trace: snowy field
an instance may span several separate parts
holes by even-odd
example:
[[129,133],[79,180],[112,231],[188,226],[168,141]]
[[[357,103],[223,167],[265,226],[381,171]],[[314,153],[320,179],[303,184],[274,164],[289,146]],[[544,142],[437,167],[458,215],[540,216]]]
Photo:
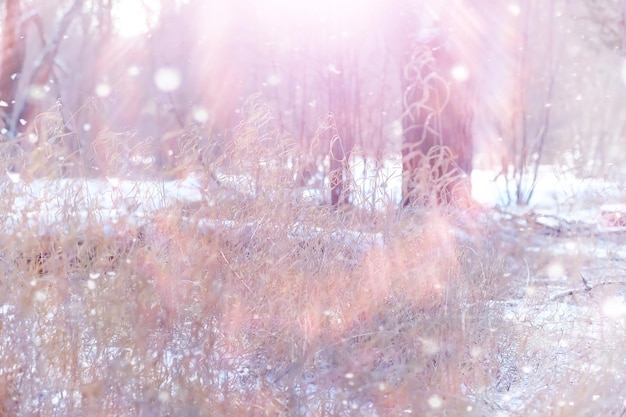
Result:
[[[426,224],[415,233],[433,233],[437,244],[458,236],[460,245],[470,245],[468,239],[486,239],[503,253],[504,277],[511,281],[508,290],[496,299],[478,301],[486,312],[484,333],[505,331],[494,323],[503,320],[510,337],[493,339],[496,346],[472,348],[470,357],[480,357],[482,366],[489,365],[493,369],[480,371],[486,380],[493,379],[496,383],[475,384],[476,377],[455,376],[456,400],[447,399],[445,393],[427,394],[427,405],[433,415],[582,415],[624,415],[626,411],[625,383],[626,357],[622,344],[626,328],[626,281],[624,274],[626,231],[623,189],[617,184],[594,179],[579,180],[552,167],[541,167],[532,198],[525,208],[512,205],[506,181],[492,172],[475,170],[472,179],[474,198],[487,208],[475,220],[489,236],[477,237],[449,226],[443,236]],[[220,207],[211,187],[228,187],[246,195],[251,179],[217,173],[218,186],[196,175],[173,181],[133,181],[108,178],[101,180],[73,179],[24,181],[15,174],[7,174],[3,182],[6,211],[3,215],[5,234],[21,237],[68,233],[68,226],[100,228],[105,236],[116,236],[129,229],[150,225],[158,214],[173,207]],[[161,415],[158,404],[170,402],[170,397],[182,395],[182,387],[172,387],[173,375],[186,362],[187,382],[205,384],[207,376],[189,371],[200,358],[222,365],[210,376],[215,386],[246,393],[250,386],[274,381],[279,391],[287,388],[281,382],[291,371],[275,369],[268,363],[265,377],[254,370],[259,360],[252,351],[241,357],[230,353],[218,335],[211,359],[190,337],[214,332],[209,321],[195,331],[191,322],[176,323],[161,347],[149,350],[166,374],[161,380],[168,389],[156,389],[145,409]],[[363,232],[347,228],[327,233],[326,226],[295,220],[287,226],[289,239],[308,242],[314,236],[323,245],[340,244],[349,268],[360,268],[369,258],[391,251],[389,232]],[[296,389],[296,395],[310,400],[298,409],[301,415],[316,415],[329,404],[342,403],[338,415],[381,415],[373,397],[343,397],[341,384],[323,385],[317,372],[308,370]],[[356,163],[352,173],[359,190],[354,197],[355,204],[381,211],[400,200],[400,165],[392,160],[375,170]],[[45,331],[46,321],[54,322],[54,307],[28,331],[20,327],[23,307],[6,294],[0,297],[0,356],[5,362],[9,356],[6,346],[11,343],[29,343],[31,335],[20,341],[18,334]],[[48,387],[20,409],[25,410],[50,410],[46,415],[70,415],[73,408],[82,409],[90,395],[73,389]],[[268,229],[281,228],[264,218],[257,222],[220,216],[196,215],[191,222],[207,235],[221,228],[235,231],[236,239],[252,241]],[[95,343],[97,331],[84,328],[83,342],[82,357],[73,365],[88,373],[92,363],[134,354],[119,342],[103,347]],[[88,273],[82,280],[92,293],[101,285],[116,286],[122,272],[106,268]],[[157,280],[155,289],[162,298],[169,292],[185,295],[201,290],[201,285],[183,273],[181,285],[191,287],[184,291]],[[221,262],[252,292],[233,260],[222,250],[212,260]],[[18,371],[6,363],[0,370],[0,395],[18,395],[8,389],[7,376]],[[80,315],[80,300],[70,294],[65,315]],[[322,375],[333,360],[319,353],[328,350],[322,347],[315,357]],[[44,275],[39,278],[24,278],[35,288],[54,277]],[[345,321],[335,308],[323,311],[328,320]],[[476,306],[470,303],[461,307],[464,331],[466,317]],[[34,291],[34,302],[47,300],[48,294],[42,290]],[[42,369],[35,363],[27,374],[36,376]],[[403,411],[408,415],[421,412],[409,405]],[[34,336],[35,345],[47,342],[44,336]],[[59,382],[59,378],[49,375],[41,378]],[[304,202],[313,193],[303,191]],[[216,398],[223,402],[227,397],[220,393]],[[355,379],[350,371],[343,378]],[[325,257],[323,250],[315,255]]]
[[[180,180],[158,181],[136,181],[107,178],[102,180],[86,179],[66,179],[22,181],[18,174],[7,173],[4,188],[13,199],[12,210],[4,215],[9,228],[13,219],[19,221],[26,218],[31,225],[40,224],[44,227],[59,223],[61,213],[71,213],[81,219],[95,220],[104,224],[115,223],[122,217],[141,223],[141,219],[176,203],[188,204],[203,203],[214,205],[219,204],[207,189],[207,181],[202,176],[193,173]],[[532,188],[532,197],[527,205],[515,206],[515,180],[508,181],[494,171],[474,170],[472,176],[472,186],[473,198],[481,205],[518,216],[531,215],[539,222],[549,227],[556,227],[565,223],[581,223],[593,228],[598,232],[620,230],[622,213],[626,217],[625,188],[619,184],[595,178],[580,179],[568,172],[562,172],[556,166],[540,166],[535,186],[528,175],[521,186],[525,193]],[[401,162],[391,157],[379,165],[358,159],[352,166],[353,195],[351,201],[355,206],[367,209],[382,210],[397,206],[401,199]],[[253,180],[248,176],[220,174],[217,179],[224,187],[245,194],[254,194]],[[310,201],[323,200],[319,188],[302,191],[302,196]]]

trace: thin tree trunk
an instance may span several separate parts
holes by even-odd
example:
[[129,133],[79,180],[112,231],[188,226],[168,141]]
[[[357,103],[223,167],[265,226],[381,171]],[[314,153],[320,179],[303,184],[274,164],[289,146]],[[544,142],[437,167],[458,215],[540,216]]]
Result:
[[330,165],[331,205],[336,208],[346,203],[346,191],[345,182],[347,178],[349,169],[348,164],[352,142],[352,127],[350,126],[348,89],[346,84],[347,80],[343,66],[340,66],[335,74],[330,74],[330,107],[333,114],[334,125],[331,129],[332,135],[330,147]]
[[20,36],[20,21],[22,17],[22,11],[18,0],[5,1],[5,16],[3,24],[2,38],[0,41],[0,114],[4,127],[7,131],[10,137],[15,135],[14,117],[16,98],[19,83],[23,69],[26,45],[25,37]]
[[626,0],[622,0],[621,6],[622,22],[622,31],[623,29],[622,38],[622,55],[626,56]]

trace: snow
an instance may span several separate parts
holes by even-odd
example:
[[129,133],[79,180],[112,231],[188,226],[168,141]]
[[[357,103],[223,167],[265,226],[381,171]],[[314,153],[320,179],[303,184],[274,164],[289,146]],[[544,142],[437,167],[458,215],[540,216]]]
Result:
[[[576,217],[584,219],[587,213],[580,212],[592,204],[597,205],[598,201],[618,198],[623,190],[615,183],[595,178],[581,179],[567,171],[563,172],[556,166],[539,166],[536,183],[532,197],[527,206],[514,207],[515,185],[513,179],[508,182],[505,177],[489,170],[473,170],[472,177],[473,198],[480,203],[492,207],[505,207],[509,210],[518,212],[531,211],[549,215],[566,215],[570,218]],[[532,176],[529,172],[522,183],[522,189],[528,192],[532,185]]]
[[[29,226],[42,233],[63,224],[69,217],[80,222],[95,222],[103,225],[104,229],[123,220],[137,226],[146,223],[153,214],[174,204],[206,202],[210,204],[204,177],[193,172],[183,179],[166,181],[134,181],[112,177],[103,179],[37,179],[28,182],[13,173],[6,173],[5,194],[9,196],[11,211],[4,216],[5,228],[9,232],[22,228],[25,220]],[[561,372],[564,367],[571,367],[576,355],[582,355],[583,342],[590,346],[616,346],[623,333],[626,313],[626,297],[623,291],[600,297],[596,303],[572,303],[571,298],[576,295],[586,295],[600,286],[603,278],[599,276],[586,277],[591,284],[573,286],[562,264],[555,261],[547,270],[548,279],[542,281],[538,276],[528,276],[525,297],[492,303],[494,310],[502,311],[504,319],[519,333],[527,351],[542,350],[555,361],[553,366]],[[543,166],[539,168],[533,195],[527,206],[519,207],[511,203],[512,183],[493,171],[475,170],[472,176],[473,197],[481,204],[498,209],[502,215],[531,217],[537,223],[556,230],[575,222],[588,226],[592,232],[609,232],[626,230],[626,204],[622,203],[623,191],[620,185],[600,179],[580,179],[555,167]],[[384,210],[401,200],[401,165],[398,159],[391,158],[378,165],[365,159],[355,159],[351,172],[356,189],[353,198],[353,204],[369,209]],[[530,391],[542,389],[542,380],[537,381],[536,365],[531,359],[518,370],[517,380],[505,394],[499,394],[493,399],[503,411],[523,411]],[[612,249],[607,242],[578,240],[572,238],[554,242],[547,248],[538,245],[526,247],[526,251],[543,251],[556,259],[563,255],[575,253],[591,253],[594,257],[609,260]],[[362,253],[385,244],[382,234],[342,229],[324,235]],[[255,193],[254,179],[248,175],[216,173],[220,185],[251,196]],[[201,230],[257,228],[259,224],[242,224],[233,220],[201,218],[196,223]],[[321,228],[295,221],[290,227],[289,239],[311,238],[325,233]],[[165,350],[163,359],[165,366],[174,366],[182,357],[180,353]],[[97,288],[100,272],[90,273],[85,285],[92,290]],[[0,304],[0,318],[13,317],[15,306]],[[510,372],[510,368],[519,365],[515,359],[500,361],[502,374]],[[434,410],[442,406],[441,398],[435,394],[428,399],[428,403]],[[59,402],[67,393],[52,394],[51,401]],[[319,192],[304,190],[303,195],[317,196]],[[624,248],[613,253],[626,257]],[[307,390],[317,390],[313,383],[308,383]],[[355,403],[355,407],[367,411],[367,405],[361,406]],[[45,293],[39,291],[34,297],[45,297]],[[231,378],[221,371],[220,379]],[[532,341],[525,332],[533,332]],[[116,356],[116,352],[110,351],[107,355]],[[247,372],[244,363],[240,372]],[[528,189],[530,181],[523,185]],[[502,309],[496,303],[503,303]]]
[[[133,226],[141,226],[156,212],[177,203],[198,203],[204,201],[210,206],[216,205],[207,193],[207,181],[202,174],[192,172],[182,179],[165,181],[151,180],[136,181],[111,177],[104,179],[37,179],[26,182],[18,174],[7,172],[8,195],[12,197],[9,213],[4,216],[6,230],[11,231],[25,220],[29,227],[42,231],[71,219],[84,223],[94,222],[106,225],[116,224],[123,218]],[[621,202],[623,191],[619,184],[599,179],[578,179],[571,173],[552,166],[540,166],[532,197],[526,206],[514,205],[514,188],[516,184],[493,171],[474,170],[471,178],[473,198],[484,206],[498,209],[504,215],[532,217],[533,222],[554,230],[564,230],[580,224],[597,232],[619,231],[626,227],[626,203]],[[398,206],[401,200],[402,175],[400,158],[396,156],[385,158],[382,163],[356,156],[351,161],[352,205],[383,212]],[[217,172],[215,177],[219,185],[245,195],[256,196],[256,180],[249,175]],[[380,244],[381,237],[345,232],[346,245],[358,240],[367,247]],[[306,188],[301,191],[302,200],[310,202],[323,201],[324,197],[320,190]],[[531,186],[531,176],[527,174],[521,187],[527,192]],[[214,228],[213,219],[202,219],[200,226]],[[229,228],[242,226],[223,224]]]
[[182,180],[162,181],[142,181],[122,180],[112,177],[104,179],[36,179],[27,183],[13,173],[8,174],[12,188],[6,193],[13,198],[10,204],[11,211],[5,216],[5,227],[8,232],[12,232],[14,227],[23,227],[25,219],[27,225],[32,228],[38,228],[42,234],[49,228],[58,227],[69,219],[85,223],[91,220],[104,225],[115,224],[123,217],[134,226],[140,225],[152,214],[177,202],[197,203],[203,199],[202,185],[197,176],[191,175]]

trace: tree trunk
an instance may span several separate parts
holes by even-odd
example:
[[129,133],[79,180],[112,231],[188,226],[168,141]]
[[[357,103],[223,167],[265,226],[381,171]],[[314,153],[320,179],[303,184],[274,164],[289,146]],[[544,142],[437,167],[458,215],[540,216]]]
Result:
[[402,146],[403,180],[402,196],[403,206],[460,203],[469,200],[471,193],[469,177],[472,169],[473,147],[472,140],[473,98],[469,70],[463,63],[460,52],[447,33],[432,22],[420,21],[417,13],[406,0],[397,0],[388,24],[387,42],[399,68],[401,77],[403,142]]
[[[441,46],[427,44],[417,48],[417,52],[405,63],[402,83],[403,95],[403,144],[402,148],[403,166],[403,206],[425,204],[458,203],[469,198],[471,194],[469,175],[471,175],[473,154],[471,126],[473,117],[470,84],[467,80],[457,80],[452,76],[456,65],[453,51]],[[465,71],[461,66],[456,71]]]
[[14,109],[18,86],[23,67],[25,54],[26,43],[25,38],[21,36],[19,24],[22,14],[19,0],[4,2],[6,8],[3,25],[2,38],[0,42],[0,115],[2,119],[4,129],[8,132],[9,136],[13,136],[15,132],[14,119]]
[[329,179],[331,186],[331,206],[337,208],[347,203],[347,192],[346,181],[349,175],[349,159],[353,144],[353,126],[351,125],[349,103],[350,105],[350,94],[348,84],[349,80],[340,57],[337,62],[341,62],[336,70],[336,73],[330,75],[329,94],[329,106],[332,112],[333,116],[334,127],[330,126],[332,134],[330,146],[330,170]]
[[[58,25],[52,38],[44,47],[38,59],[35,63],[35,68],[28,82],[29,87],[37,86],[42,87],[49,83],[53,75],[54,61],[58,53],[61,44],[69,27],[73,20],[81,11],[84,0],[74,0],[73,4],[66,10]],[[38,102],[27,94],[25,100],[19,111],[18,115],[16,119],[21,124],[25,124],[24,122],[32,123],[39,108],[37,106]]]
[[622,33],[622,55],[626,56],[626,0],[622,0],[621,5],[622,27],[623,32]]

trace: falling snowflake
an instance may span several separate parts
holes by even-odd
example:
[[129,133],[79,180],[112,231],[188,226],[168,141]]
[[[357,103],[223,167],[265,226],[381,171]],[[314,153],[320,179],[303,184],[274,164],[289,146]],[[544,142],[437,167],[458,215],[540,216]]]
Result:
[[177,69],[168,67],[158,69],[154,76],[154,81],[156,86],[160,91],[165,92],[172,92],[176,90],[180,87],[181,83],[181,77],[180,73]]
[[98,97],[104,98],[109,96],[111,92],[111,87],[106,83],[101,83],[96,86],[95,93]]

